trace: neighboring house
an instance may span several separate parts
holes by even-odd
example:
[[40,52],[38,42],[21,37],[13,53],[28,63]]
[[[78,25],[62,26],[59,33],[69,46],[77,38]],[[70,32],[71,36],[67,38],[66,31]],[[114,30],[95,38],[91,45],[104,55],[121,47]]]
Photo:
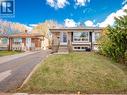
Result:
[[103,30],[103,28],[96,27],[92,27],[80,28],[76,27],[74,28],[56,28],[50,29],[50,30],[52,34],[52,48],[53,52],[58,52],[73,51],[83,51],[98,50],[98,45],[97,40],[100,36]]
[[42,41],[41,49],[42,48],[44,50],[50,49],[49,48],[49,39],[46,37],[44,37]]
[[0,50],[15,50],[26,51],[35,50],[39,50],[43,49],[43,50],[47,49],[47,45],[46,41],[47,43],[47,38],[46,38],[42,35],[38,33],[26,33],[23,32],[21,33],[9,35],[0,35]]

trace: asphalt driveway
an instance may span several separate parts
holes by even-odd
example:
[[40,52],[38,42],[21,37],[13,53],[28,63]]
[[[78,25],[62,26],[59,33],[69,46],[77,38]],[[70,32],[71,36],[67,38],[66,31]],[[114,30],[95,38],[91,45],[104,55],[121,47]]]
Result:
[[[21,85],[26,78],[35,66],[40,63],[40,62],[46,58],[46,56],[50,54],[50,51],[48,50],[46,51],[41,51],[26,55],[26,56],[21,57],[11,60],[7,62],[4,62],[0,64],[0,92],[7,92],[15,89],[21,86]],[[6,60],[5,58],[4,60]]]

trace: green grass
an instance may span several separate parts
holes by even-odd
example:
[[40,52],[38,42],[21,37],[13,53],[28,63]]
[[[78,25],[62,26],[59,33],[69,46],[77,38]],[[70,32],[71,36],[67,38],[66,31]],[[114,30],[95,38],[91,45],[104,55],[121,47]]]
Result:
[[107,58],[97,54],[93,53],[85,52],[87,53],[72,53],[65,55],[52,55],[43,62],[37,70],[32,76],[28,82],[22,89],[18,90],[19,92],[36,93],[76,93],[79,91],[82,93],[127,93],[127,67],[126,67],[123,65],[118,64],[114,62],[113,62]]
[[0,51],[0,57],[3,56],[11,55],[21,53],[20,51]]

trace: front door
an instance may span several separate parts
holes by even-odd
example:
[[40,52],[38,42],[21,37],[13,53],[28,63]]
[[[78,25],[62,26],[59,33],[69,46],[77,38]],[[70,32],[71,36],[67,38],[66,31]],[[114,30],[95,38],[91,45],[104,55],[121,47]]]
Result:
[[65,32],[61,32],[60,37],[61,42],[59,43],[62,45],[67,45],[67,33]]

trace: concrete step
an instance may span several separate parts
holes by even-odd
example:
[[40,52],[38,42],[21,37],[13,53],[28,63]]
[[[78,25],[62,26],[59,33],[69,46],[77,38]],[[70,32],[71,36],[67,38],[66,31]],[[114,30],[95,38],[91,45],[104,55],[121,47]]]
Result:
[[68,52],[68,48],[66,47],[59,47],[58,53],[59,52]]

